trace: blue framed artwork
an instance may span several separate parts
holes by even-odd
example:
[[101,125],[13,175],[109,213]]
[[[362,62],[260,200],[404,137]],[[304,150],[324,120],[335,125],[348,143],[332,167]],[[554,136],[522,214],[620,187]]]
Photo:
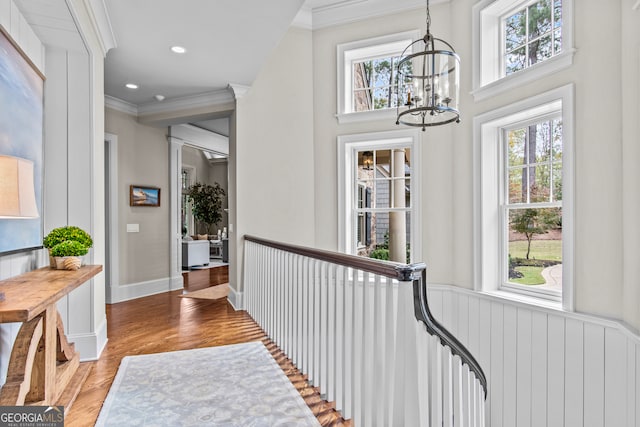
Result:
[[130,185],[130,206],[141,206],[160,207],[160,188],[154,187],[143,186],[135,185]]
[[[34,205],[28,209],[31,213],[28,218],[17,218],[23,215],[8,215],[0,217],[0,254],[4,254],[40,248],[42,247],[43,231],[42,211],[43,205],[43,102],[44,77],[7,33],[0,26],[0,158],[4,160],[0,165],[4,170],[0,170],[0,191],[7,194],[12,191],[10,187],[17,187],[19,192],[23,193],[25,181],[31,188],[29,205]],[[13,171],[14,167],[19,177],[14,180],[20,184],[14,186],[6,176],[12,177]],[[24,205],[24,199],[17,196],[18,204]],[[6,202],[10,197],[0,194]]]

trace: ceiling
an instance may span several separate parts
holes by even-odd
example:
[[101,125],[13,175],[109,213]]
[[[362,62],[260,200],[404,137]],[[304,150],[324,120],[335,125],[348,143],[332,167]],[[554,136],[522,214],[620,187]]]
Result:
[[[253,0],[135,0],[104,0],[115,40],[116,46],[108,52],[105,62],[105,94],[138,106],[147,106],[186,96],[219,91],[231,84],[250,86],[257,75],[269,53],[277,44],[291,25],[317,28],[316,22],[326,25],[343,20],[352,21],[373,13],[382,7],[384,14],[391,7],[396,8],[421,7],[425,0],[306,0],[279,0],[275,1]],[[183,46],[188,51],[184,54],[175,54],[169,49],[175,45]],[[140,88],[133,90],[125,88],[125,83],[137,83]],[[154,95],[163,95],[164,101],[155,100]]]
[[[120,101],[138,111],[166,109],[173,103],[204,95],[225,91],[230,85],[250,87],[265,60],[292,25],[313,30],[405,10],[424,7],[425,0],[275,0],[87,0],[94,7],[104,7],[104,19],[100,28],[102,39],[109,39],[114,47],[108,50],[105,60],[105,94],[109,100]],[[75,50],[85,50],[66,0],[14,0],[36,33],[46,45],[60,46]],[[176,54],[169,49],[177,44],[187,49],[185,54]],[[139,87],[135,91],[124,87],[126,83],[136,83]],[[155,95],[161,95],[165,100],[157,101]],[[436,3],[448,0],[431,0]]]
[[[284,35],[302,5],[303,0],[279,0],[275,2],[260,0],[148,0],[144,1],[104,0],[117,46],[108,52],[105,62],[105,94],[136,105],[156,102],[154,95],[161,95],[168,99],[225,89],[229,83],[250,86],[267,56]],[[174,54],[169,48],[177,45],[186,48],[186,54]],[[136,83],[140,88],[132,90],[125,87],[125,83]]]

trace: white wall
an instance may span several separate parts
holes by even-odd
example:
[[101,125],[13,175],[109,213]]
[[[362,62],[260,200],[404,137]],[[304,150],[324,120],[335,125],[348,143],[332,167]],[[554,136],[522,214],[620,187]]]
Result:
[[[161,127],[153,127],[139,123],[135,117],[108,107],[105,111],[105,130],[118,136],[118,200],[119,246],[118,250],[120,271],[118,284],[112,286],[110,303],[112,303],[170,290],[170,238],[169,234],[170,202],[169,173],[169,153],[166,135],[168,129]],[[130,207],[129,196],[130,185],[143,185],[161,188],[161,198],[160,207]],[[127,224],[138,224],[139,232],[127,233]]]
[[[230,281],[237,292],[241,292],[242,235],[249,234],[299,244],[314,245],[314,199],[313,104],[312,76],[314,72],[311,54],[311,31],[291,28],[270,55],[250,90],[237,101],[235,134],[230,134],[232,157],[235,153],[235,164],[230,166],[230,174],[235,173],[235,190],[231,186],[231,192],[235,194],[235,212],[231,212],[230,225],[236,220],[231,238],[239,243],[235,252],[238,262],[231,261]],[[231,129],[235,120],[232,115]]]
[[622,172],[623,212],[622,223],[624,244],[623,249],[623,270],[624,278],[623,299],[624,319],[640,331],[640,264],[639,260],[640,248],[640,191],[638,191],[640,180],[640,168],[638,164],[640,160],[640,144],[638,144],[640,131],[640,84],[638,77],[640,73],[640,6],[632,11],[628,10],[632,3],[637,5],[637,2],[624,2],[621,11],[622,19],[619,33],[622,55],[620,68],[621,72],[620,86],[622,87]]

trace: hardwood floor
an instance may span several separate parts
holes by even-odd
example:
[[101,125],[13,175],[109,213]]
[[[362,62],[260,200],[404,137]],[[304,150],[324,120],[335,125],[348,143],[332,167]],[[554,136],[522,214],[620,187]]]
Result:
[[93,426],[122,359],[126,356],[240,343],[258,340],[262,340],[285,372],[323,426],[351,426],[350,420],[345,422],[333,408],[332,404],[322,400],[317,390],[309,386],[305,379],[286,357],[265,335],[261,329],[245,311],[235,311],[226,300],[205,300],[178,297],[183,291],[175,291],[107,306],[108,342],[99,360],[94,363],[88,378],[65,420],[65,426]]

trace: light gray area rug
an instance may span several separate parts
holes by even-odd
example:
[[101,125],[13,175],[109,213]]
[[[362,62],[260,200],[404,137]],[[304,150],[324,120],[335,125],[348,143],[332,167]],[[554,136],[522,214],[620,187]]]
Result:
[[241,427],[302,426],[316,426],[320,425],[298,392],[261,342],[252,342],[244,344],[126,357],[122,359],[120,367],[99,415],[96,426],[235,426]]

